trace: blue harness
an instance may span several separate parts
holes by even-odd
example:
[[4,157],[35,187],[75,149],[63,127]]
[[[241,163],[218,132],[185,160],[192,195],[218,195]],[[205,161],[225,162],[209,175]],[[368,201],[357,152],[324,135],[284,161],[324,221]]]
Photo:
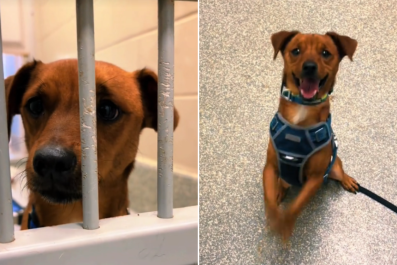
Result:
[[[22,219],[25,208],[23,207],[19,204],[13,199],[12,201],[13,211],[14,217],[16,217],[16,220],[14,220],[14,223],[20,225],[22,224]],[[34,205],[32,205],[32,209],[28,216],[28,229],[33,229],[38,228],[40,227],[38,219],[36,213]]]
[[29,212],[28,221],[28,229],[35,229],[40,227],[38,217],[37,217],[34,205],[32,205],[32,209],[30,213]]
[[[291,124],[282,117],[280,113],[276,113],[270,124],[270,132],[271,140],[277,154],[279,167],[279,176],[290,185],[295,186],[302,186],[305,181],[303,174],[303,169],[308,159],[315,153],[331,142],[332,142],[333,153],[329,165],[326,170],[324,176],[324,181],[326,181],[329,173],[336,159],[338,146],[336,137],[331,127],[331,113],[325,122],[321,122],[309,127],[302,127]],[[293,101],[290,94],[287,99],[288,100]],[[285,94],[282,92],[282,96],[286,98]]]

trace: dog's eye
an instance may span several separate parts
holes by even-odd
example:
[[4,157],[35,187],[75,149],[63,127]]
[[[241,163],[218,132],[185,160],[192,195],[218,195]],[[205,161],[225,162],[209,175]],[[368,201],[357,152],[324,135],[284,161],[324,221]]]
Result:
[[300,49],[298,48],[294,49],[291,51],[291,53],[292,55],[297,56],[300,54]]
[[116,119],[119,115],[120,112],[119,109],[112,101],[108,100],[104,100],[100,102],[98,107],[97,109],[98,117],[106,121],[112,121]]
[[325,50],[322,51],[322,56],[325,58],[329,58],[331,55],[329,51]]
[[26,107],[28,111],[33,115],[31,116],[37,117],[41,115],[44,111],[43,103],[40,97],[35,97],[31,99],[30,99],[27,104]]

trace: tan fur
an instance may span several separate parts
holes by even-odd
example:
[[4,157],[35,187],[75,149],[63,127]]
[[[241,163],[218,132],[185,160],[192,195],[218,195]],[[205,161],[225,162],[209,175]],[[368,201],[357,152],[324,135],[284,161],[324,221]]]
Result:
[[306,119],[308,112],[307,107],[305,106],[299,106],[298,110],[297,111],[293,117],[292,119],[292,123],[296,125],[302,121]]

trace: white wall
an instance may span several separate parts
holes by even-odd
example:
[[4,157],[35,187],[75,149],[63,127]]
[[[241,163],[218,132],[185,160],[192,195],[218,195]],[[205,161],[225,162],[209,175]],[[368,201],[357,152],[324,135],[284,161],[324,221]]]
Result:
[[32,25],[34,20],[33,11],[33,0],[0,0],[1,16],[1,26],[2,36],[3,52],[18,55],[28,55],[32,52],[33,48],[34,37]]

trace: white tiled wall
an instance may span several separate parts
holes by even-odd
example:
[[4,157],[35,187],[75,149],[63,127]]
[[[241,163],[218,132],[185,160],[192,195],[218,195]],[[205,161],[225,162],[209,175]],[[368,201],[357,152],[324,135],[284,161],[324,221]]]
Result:
[[[144,67],[153,68],[157,73],[157,0],[94,0],[94,11],[96,59],[113,63],[128,71],[132,71]],[[198,115],[198,8],[197,2],[175,1],[175,106],[179,111],[181,118],[179,126],[174,135],[174,169],[183,171],[194,176],[197,176]],[[75,0],[35,0],[34,8],[35,20],[35,43],[34,57],[45,62],[49,62],[64,58],[77,58],[77,50],[75,8]],[[146,129],[142,133],[138,156],[138,160],[156,164],[157,156],[156,148],[157,142],[157,135],[154,131]]]

